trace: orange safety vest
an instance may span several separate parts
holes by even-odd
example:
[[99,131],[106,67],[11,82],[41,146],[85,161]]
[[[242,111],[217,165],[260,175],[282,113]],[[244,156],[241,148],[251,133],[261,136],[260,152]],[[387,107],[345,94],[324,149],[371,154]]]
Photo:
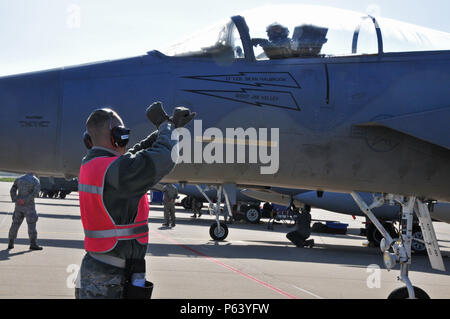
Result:
[[137,240],[144,245],[148,243],[149,230],[148,226],[149,202],[146,193],[141,199],[138,206],[138,211],[134,223],[126,225],[116,225],[105,206],[103,199],[104,181],[107,170],[110,166],[118,157],[98,157],[81,166],[79,177],[79,194],[81,217],[85,235],[85,250],[89,252],[102,253],[108,252],[115,248],[119,240]]

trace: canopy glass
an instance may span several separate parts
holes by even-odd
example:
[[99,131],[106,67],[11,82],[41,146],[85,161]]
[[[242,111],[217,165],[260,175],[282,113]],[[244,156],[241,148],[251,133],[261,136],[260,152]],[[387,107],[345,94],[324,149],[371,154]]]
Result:
[[[250,55],[244,48],[253,48],[253,55],[258,59],[279,59],[286,58],[319,56],[323,57],[352,55],[375,54],[386,52],[400,52],[446,50],[450,50],[450,33],[443,32],[386,18],[373,17],[357,12],[329,7],[308,5],[270,5],[248,11],[242,14],[248,27],[249,35],[242,34],[247,28],[239,28],[234,19],[221,22],[187,38],[167,48],[163,53],[170,56],[187,56],[208,57],[218,55],[227,55],[234,58],[243,58]],[[268,31],[273,31],[269,26],[276,29],[274,33],[280,31],[280,27],[287,31],[273,41],[268,36]],[[280,45],[284,48],[280,50],[275,47]]]

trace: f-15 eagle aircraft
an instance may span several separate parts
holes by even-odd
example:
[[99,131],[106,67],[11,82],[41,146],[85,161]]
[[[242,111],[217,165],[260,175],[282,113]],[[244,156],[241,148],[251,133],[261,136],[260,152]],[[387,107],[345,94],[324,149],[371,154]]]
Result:
[[[85,152],[81,140],[86,118],[98,106],[111,106],[121,114],[133,133],[134,141],[147,135],[150,128],[143,118],[143,110],[155,100],[162,101],[170,113],[173,106],[184,105],[197,112],[199,120],[191,124],[182,141],[183,161],[162,182],[219,184],[218,191],[227,193],[225,185],[264,185],[351,193],[361,209],[374,222],[385,237],[383,248],[387,267],[401,264],[401,279],[407,287],[394,295],[414,297],[417,293],[408,278],[411,250],[412,217],[415,212],[428,231],[425,239],[433,267],[442,271],[444,267],[425,202],[429,200],[450,201],[450,90],[450,34],[388,19],[378,18],[350,11],[318,6],[264,6],[232,18],[161,51],[151,51],[143,56],[0,78],[0,145],[6,152],[0,152],[0,170],[14,172],[33,171],[41,175],[74,177],[78,174],[81,159]],[[371,209],[386,202],[398,202],[403,206],[404,224],[399,241],[394,241],[371,213]],[[358,196],[357,191],[381,194],[372,204],[367,204]],[[226,227],[217,220],[216,230],[219,234]]]

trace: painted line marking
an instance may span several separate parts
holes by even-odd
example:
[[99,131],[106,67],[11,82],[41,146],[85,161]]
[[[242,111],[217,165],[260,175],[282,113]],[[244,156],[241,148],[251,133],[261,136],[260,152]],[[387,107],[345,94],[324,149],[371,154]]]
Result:
[[304,289],[298,287],[294,285],[291,285],[295,288],[301,291],[314,297],[318,299],[326,299],[324,298],[319,296],[311,292]]
[[183,248],[192,252],[200,256],[205,258],[210,261],[230,270],[240,275],[258,283],[282,295],[291,299],[298,299],[297,297],[286,292],[267,283],[252,276],[237,269],[222,262],[203,253],[187,246],[180,243],[168,237],[163,235],[156,231],[151,232],[151,233],[163,239]]

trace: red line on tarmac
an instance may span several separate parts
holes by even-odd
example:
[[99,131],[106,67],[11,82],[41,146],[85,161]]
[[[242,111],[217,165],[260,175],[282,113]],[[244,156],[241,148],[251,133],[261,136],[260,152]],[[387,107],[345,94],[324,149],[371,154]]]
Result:
[[297,297],[281,290],[248,274],[241,271],[220,261],[205,254],[192,248],[182,244],[156,231],[151,232],[159,237],[175,244],[198,255],[207,259],[210,261],[215,263],[236,273],[256,282],[274,291],[291,299],[298,299]]

